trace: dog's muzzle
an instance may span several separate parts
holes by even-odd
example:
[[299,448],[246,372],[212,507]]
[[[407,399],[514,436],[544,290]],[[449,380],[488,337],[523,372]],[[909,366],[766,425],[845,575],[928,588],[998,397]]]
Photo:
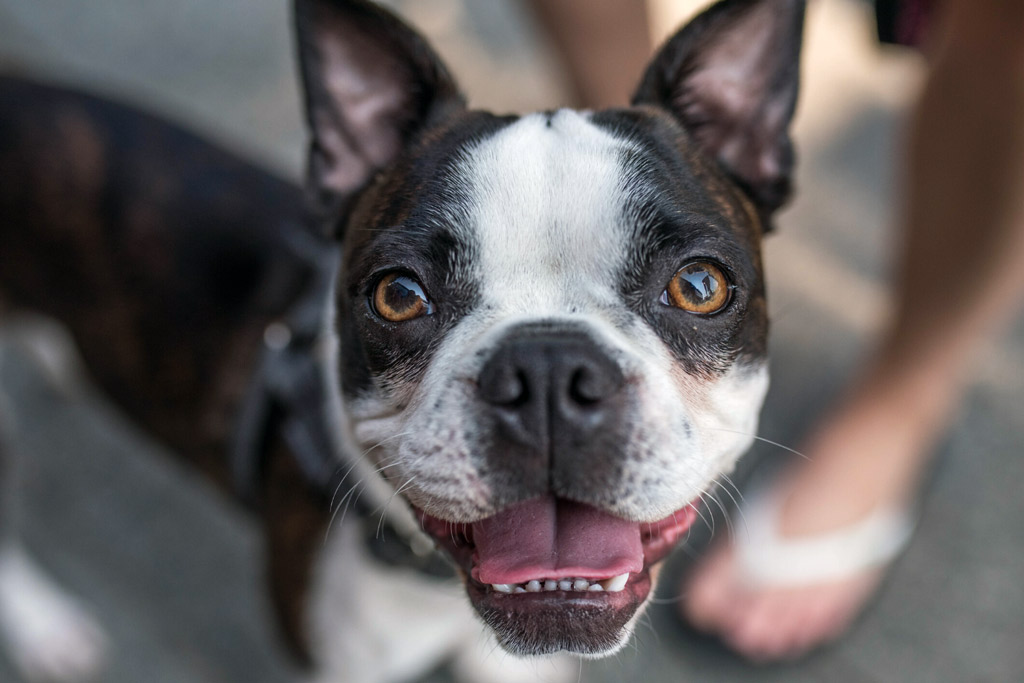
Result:
[[623,481],[626,442],[632,435],[636,389],[613,355],[583,329],[538,323],[513,328],[498,342],[478,373],[477,410],[486,435],[483,451],[495,514],[473,523],[456,523],[419,513],[422,526],[448,552],[465,575],[468,593],[477,611],[493,627],[507,649],[525,654],[540,654],[563,650],[597,655],[619,647],[628,624],[651,592],[653,565],[662,560],[695,519],[695,506],[689,505],[663,520],[638,522],[610,514]]

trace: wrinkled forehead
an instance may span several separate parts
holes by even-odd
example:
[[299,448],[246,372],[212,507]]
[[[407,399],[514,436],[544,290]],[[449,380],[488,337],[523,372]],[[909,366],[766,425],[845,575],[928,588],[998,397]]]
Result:
[[756,219],[736,191],[690,147],[681,130],[656,117],[629,110],[596,114],[564,110],[528,116],[481,142],[467,154],[464,169],[471,209],[470,234],[465,237],[477,244],[481,281],[490,282],[483,299],[510,312],[549,313],[570,312],[586,298],[592,302],[613,304],[629,271],[641,269],[653,254],[713,240],[717,246],[745,250],[753,243]]
[[349,252],[362,252],[363,260],[378,260],[381,253],[394,254],[396,264],[404,259],[419,267],[447,269],[449,281],[470,279],[481,285],[478,294],[488,307],[537,315],[571,312],[583,301],[612,303],[624,270],[634,269],[649,255],[675,244],[713,241],[742,251],[756,240],[756,219],[733,187],[690,146],[683,131],[662,117],[631,109],[596,113],[560,110],[516,118],[481,115],[438,132],[372,193],[376,198],[354,222],[365,229],[350,237]]
[[632,142],[615,136],[590,122],[588,116],[567,109],[552,113],[527,116],[482,142],[467,154],[464,170],[472,209],[466,239],[476,244],[478,279],[488,284],[482,291],[483,301],[508,313],[553,314],[569,312],[584,298],[613,300],[612,287],[630,244],[622,161]]

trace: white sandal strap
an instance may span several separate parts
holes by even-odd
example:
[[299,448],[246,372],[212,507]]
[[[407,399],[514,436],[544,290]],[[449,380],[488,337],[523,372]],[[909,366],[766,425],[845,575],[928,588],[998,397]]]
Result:
[[779,503],[776,496],[755,493],[748,497],[743,507],[743,513],[736,530],[738,557],[743,576],[753,584],[769,586],[798,586],[836,581],[853,576],[866,570],[883,566],[892,561],[908,543],[914,529],[914,523],[905,511],[897,508],[879,508],[860,521],[827,533],[796,539],[786,539],[779,535]]

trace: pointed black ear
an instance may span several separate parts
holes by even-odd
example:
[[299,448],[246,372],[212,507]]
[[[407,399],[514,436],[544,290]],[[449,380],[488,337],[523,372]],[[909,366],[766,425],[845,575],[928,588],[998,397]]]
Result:
[[377,172],[392,163],[413,137],[433,120],[465,103],[447,69],[421,36],[388,11],[364,0],[295,0],[295,21],[307,121],[311,133],[307,172],[307,190],[316,228],[334,236],[357,193],[364,188]]
[[658,105],[671,111],[705,153],[717,160],[729,175],[748,193],[760,210],[767,229],[771,214],[785,203],[790,193],[793,153],[788,128],[794,112],[799,82],[799,65],[805,0],[723,0],[709,8],[671,38],[656,55],[633,99],[633,103]]

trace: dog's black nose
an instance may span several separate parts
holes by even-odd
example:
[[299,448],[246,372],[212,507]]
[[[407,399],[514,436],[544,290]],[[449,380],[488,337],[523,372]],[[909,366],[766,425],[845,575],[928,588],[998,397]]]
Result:
[[506,337],[484,366],[478,379],[480,396],[496,418],[499,435],[517,445],[546,456],[555,451],[582,449],[617,417],[624,377],[616,362],[588,337],[581,332],[525,328]]

